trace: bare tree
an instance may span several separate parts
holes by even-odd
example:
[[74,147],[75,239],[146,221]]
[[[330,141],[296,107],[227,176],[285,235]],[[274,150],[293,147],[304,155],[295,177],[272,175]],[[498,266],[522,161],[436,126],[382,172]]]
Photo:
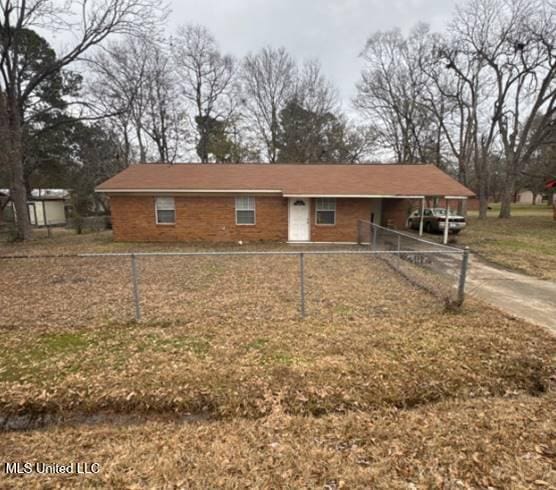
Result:
[[162,45],[151,43],[147,48],[147,57],[148,61],[144,85],[146,103],[142,128],[155,144],[158,156],[158,160],[162,163],[170,163],[174,162],[186,132],[183,127],[184,109],[180,103],[177,79],[171,57]]
[[[449,102],[453,104],[454,131],[448,140],[454,154],[458,160],[461,170],[467,174],[469,169],[469,162],[472,162],[476,188],[478,193],[479,201],[479,218],[484,219],[487,213],[489,193],[490,167],[496,149],[497,137],[497,128],[494,120],[488,116],[488,111],[485,111],[485,102],[488,98],[490,83],[484,62],[479,58],[472,56],[458,37],[454,37],[440,47],[438,54],[440,61],[448,74],[444,84],[439,80],[437,71],[431,70],[432,77],[436,79],[437,87]],[[442,127],[446,128],[446,133],[450,133],[446,120]]]
[[377,136],[383,145],[391,149],[399,163],[411,163],[429,161],[440,163],[440,145],[438,128],[430,111],[424,102],[423,97],[428,81],[426,75],[421,68],[422,59],[426,53],[428,37],[428,26],[418,25],[406,39],[398,29],[386,32],[378,32],[369,38],[361,55],[366,64],[357,87],[357,94],[354,100],[354,105],[373,125]]
[[437,122],[438,128],[447,144],[448,150],[456,160],[456,167],[458,179],[465,185],[469,185],[470,169],[475,153],[475,138],[477,99],[474,95],[477,90],[477,67],[473,63],[459,67],[466,72],[456,76],[452,70],[452,61],[445,62],[446,54],[452,52],[450,45],[451,40],[434,34],[431,39],[433,44],[428,51],[428,56],[422,60],[421,70],[425,73],[430,82],[425,87],[423,98],[424,107],[431,111]]
[[[11,153],[10,164],[10,189],[17,216],[17,238],[23,240],[30,239],[32,234],[27,213],[26,194],[23,172],[22,123],[22,109],[42,81],[76,60],[86,51],[99,44],[112,34],[132,34],[141,29],[152,29],[159,19],[154,12],[159,3],[152,0],[76,0],[59,3],[48,0],[0,0],[0,91],[5,99],[5,108],[7,115],[6,145]],[[21,77],[21,34],[24,29],[43,28],[71,31],[77,41],[52,63],[37,70],[22,88],[19,82]]]
[[319,60],[312,59],[304,62],[296,77],[295,86],[283,109],[279,113],[279,149],[277,160],[281,161],[305,163],[318,162],[332,162],[345,161],[350,153],[347,148],[347,123],[340,109],[337,91],[333,84],[324,77]]
[[147,146],[144,134],[143,123],[147,105],[147,96],[146,79],[148,58],[145,40],[134,37],[129,37],[123,40],[109,44],[105,49],[98,51],[92,59],[88,60],[91,74],[89,85],[89,92],[92,106],[97,113],[108,117],[117,128],[123,142],[123,158],[128,164],[132,158],[133,146],[138,147],[138,161],[143,164],[147,159]]
[[293,60],[284,48],[274,49],[270,47],[266,47],[256,54],[250,54],[243,60],[242,74],[243,98],[245,109],[252,119],[257,133],[265,147],[268,161],[272,163],[276,162],[278,153],[280,124],[279,119],[280,112],[291,98],[295,91],[296,73],[296,67]]
[[195,107],[195,124],[198,135],[197,151],[202,163],[209,162],[209,157],[211,140],[214,136],[215,128],[220,128],[228,123],[234,110],[233,84],[235,72],[234,59],[230,56],[221,54],[214,38],[205,27],[197,25],[188,25],[178,29],[177,35],[172,41],[172,47],[174,63],[179,74],[182,94]]
[[[154,36],[150,38],[134,36],[113,44],[98,53],[90,62],[94,78],[89,87],[96,109],[113,120],[121,132],[128,159],[133,145],[138,146],[139,162],[144,163],[154,153],[158,161],[165,163],[174,161],[180,145],[185,137],[182,121],[184,112],[178,92],[177,76],[165,43]],[[154,150],[149,153],[150,143],[154,143]]]
[[302,67],[299,73],[294,95],[297,101],[307,110],[316,114],[336,113],[339,109],[338,91],[331,82],[324,77],[321,65],[318,59],[309,59],[303,63]]
[[551,121],[556,111],[556,57],[553,50],[556,44],[555,13],[548,0],[471,0],[458,10],[453,26],[461,48],[467,58],[481,64],[484,72],[480,86],[487,108],[486,139],[493,139],[498,134],[504,157],[505,179],[501,201],[500,218],[510,218],[512,199],[520,172],[548,135]]

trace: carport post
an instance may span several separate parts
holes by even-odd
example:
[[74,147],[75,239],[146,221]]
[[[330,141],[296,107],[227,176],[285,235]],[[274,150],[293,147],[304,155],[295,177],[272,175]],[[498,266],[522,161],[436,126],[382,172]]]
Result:
[[300,276],[299,280],[300,288],[300,310],[301,318],[304,319],[305,317],[305,302],[304,279],[304,254],[301,252],[299,255],[299,270]]
[[420,214],[419,231],[419,236],[422,236],[423,234],[424,215],[425,203],[425,197],[423,197],[421,201],[421,210]]
[[466,246],[463,253],[459,280],[458,289],[458,305],[462,305],[464,301],[465,291],[465,286],[467,273],[468,269],[469,253],[469,247]]
[[448,242],[449,221],[449,202],[447,198],[445,196],[445,223],[444,230],[443,243],[446,245]]
[[139,292],[138,277],[135,254],[131,254],[131,268],[132,276],[133,294],[135,313],[135,319],[138,323],[141,319],[140,302]]

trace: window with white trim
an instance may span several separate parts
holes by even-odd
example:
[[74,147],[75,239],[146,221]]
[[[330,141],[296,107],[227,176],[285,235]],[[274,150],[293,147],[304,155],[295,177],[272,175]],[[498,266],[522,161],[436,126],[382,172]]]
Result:
[[317,198],[316,201],[316,225],[335,225],[336,217],[336,198]]
[[176,220],[175,201],[173,197],[157,197],[155,200],[155,204],[156,224],[175,224]]
[[255,198],[250,196],[237,196],[235,202],[236,224],[239,225],[255,225]]

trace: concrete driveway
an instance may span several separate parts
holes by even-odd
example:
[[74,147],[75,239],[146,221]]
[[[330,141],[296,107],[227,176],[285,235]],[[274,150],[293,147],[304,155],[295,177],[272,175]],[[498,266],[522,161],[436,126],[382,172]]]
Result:
[[526,275],[497,268],[484,262],[477,255],[471,254],[471,262],[466,289],[466,293],[473,295],[509,314],[547,328],[556,334],[556,282],[537,279]]

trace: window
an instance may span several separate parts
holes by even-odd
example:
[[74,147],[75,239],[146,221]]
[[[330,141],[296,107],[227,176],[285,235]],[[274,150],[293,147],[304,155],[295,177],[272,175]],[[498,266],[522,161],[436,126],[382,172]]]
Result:
[[[446,209],[444,208],[435,208],[433,211],[436,216],[446,217]],[[452,212],[453,211],[449,209],[448,212],[449,216],[453,216],[455,214]]]
[[316,225],[335,225],[336,209],[336,200],[333,198],[320,198],[316,200]]
[[255,225],[255,198],[248,196],[242,196],[240,197],[236,197],[236,225]]
[[173,197],[159,197],[155,199],[156,221],[157,224],[175,224],[175,220],[176,216],[175,211],[175,202]]

